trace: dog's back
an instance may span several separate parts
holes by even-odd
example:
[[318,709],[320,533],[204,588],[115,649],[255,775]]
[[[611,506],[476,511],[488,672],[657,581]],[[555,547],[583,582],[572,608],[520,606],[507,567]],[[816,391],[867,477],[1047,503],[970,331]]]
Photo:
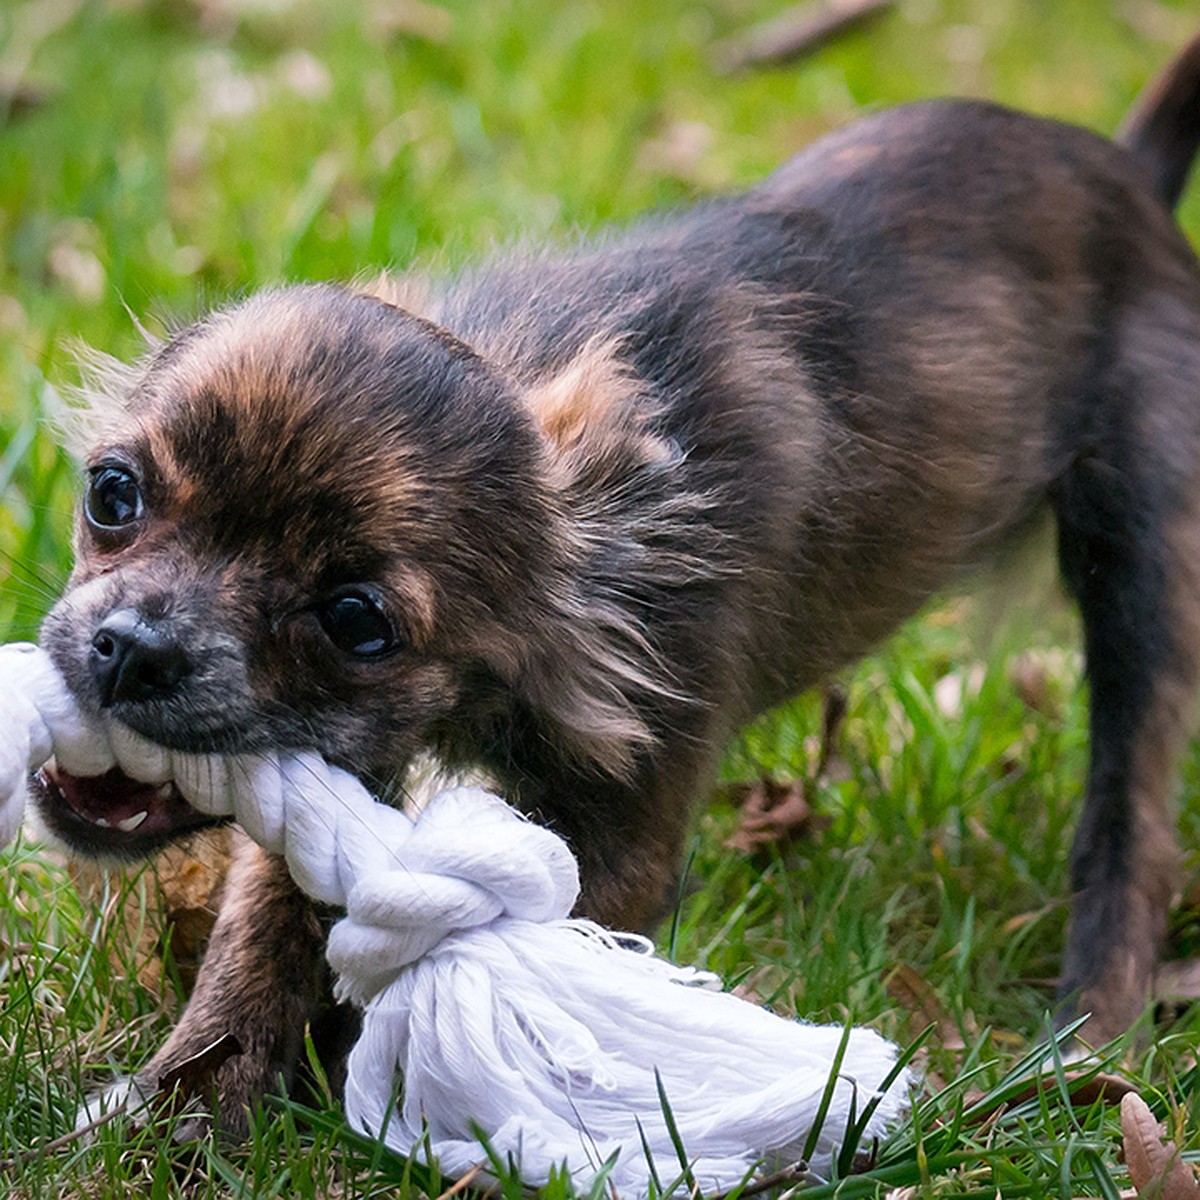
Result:
[[704,498],[661,532],[664,547],[680,551],[713,534],[724,569],[676,593],[672,621],[654,621],[662,596],[625,581],[674,672],[704,704],[705,721],[670,711],[656,730],[666,742],[681,729],[707,744],[754,710],[807,686],[865,650],[962,572],[986,562],[1049,507],[1057,518],[1062,574],[1080,605],[1085,627],[1093,746],[1088,798],[1072,860],[1077,899],[1062,991],[1094,1015],[1093,1036],[1117,1033],[1140,1011],[1162,934],[1175,854],[1169,807],[1173,760],[1183,739],[1200,668],[1200,280],[1196,258],[1169,216],[1200,138],[1200,38],[1174,62],[1126,127],[1126,149],[1075,128],[976,102],[929,102],[883,112],[818,142],[748,194],[629,231],[611,244],[479,275],[447,293],[437,317],[516,372],[567,361],[600,335],[635,382],[626,401],[675,454],[666,488]]
[[[691,691],[744,694],[748,711],[793,693],[866,650],[934,593],[992,557],[1043,509],[1104,407],[1096,378],[1119,324],[1133,319],[1134,300],[1171,291],[1186,308],[1194,303],[1195,261],[1138,161],[1095,134],[984,103],[938,100],[887,110],[821,140],[747,194],[640,226],[571,254],[494,264],[452,284],[432,308],[436,318],[524,382],[553,373],[601,339],[633,381],[621,403],[641,414],[678,462],[662,485],[703,498],[677,532],[681,543],[711,529],[728,560],[709,590],[738,592],[737,611],[760,607],[763,618],[730,631],[739,678],[689,679]],[[1190,409],[1171,414],[1176,449],[1198,435]],[[744,665],[762,663],[762,678],[746,679]]]

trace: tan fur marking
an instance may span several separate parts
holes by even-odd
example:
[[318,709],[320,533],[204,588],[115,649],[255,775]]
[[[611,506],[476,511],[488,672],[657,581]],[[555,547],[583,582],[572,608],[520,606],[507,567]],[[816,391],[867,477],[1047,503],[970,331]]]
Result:
[[440,308],[435,295],[432,277],[423,272],[413,272],[397,276],[382,270],[375,278],[355,280],[351,285],[351,290],[435,323],[439,321]]
[[185,386],[209,380],[217,381],[228,380],[231,389],[250,397],[276,376],[290,347],[307,345],[312,312],[286,295],[267,293],[252,298],[242,305],[213,319],[184,355],[165,369],[164,380],[176,379]]
[[391,580],[392,585],[403,602],[407,633],[411,640],[414,648],[420,651],[427,648],[434,634],[437,607],[436,600],[436,588],[433,581],[425,572],[414,569],[406,569]]
[[619,341],[599,334],[589,340],[568,366],[549,378],[538,381],[526,394],[527,404],[552,447],[571,456],[582,455],[592,459],[633,452],[637,460],[645,465],[670,461],[671,451],[663,442],[645,429],[647,412],[636,407],[639,384],[630,367],[618,358]]
[[169,508],[174,513],[186,513],[195,498],[197,490],[196,482],[182,471],[168,439],[164,435],[158,422],[149,421],[144,423],[142,431],[149,443],[152,461],[164,481],[169,498]]

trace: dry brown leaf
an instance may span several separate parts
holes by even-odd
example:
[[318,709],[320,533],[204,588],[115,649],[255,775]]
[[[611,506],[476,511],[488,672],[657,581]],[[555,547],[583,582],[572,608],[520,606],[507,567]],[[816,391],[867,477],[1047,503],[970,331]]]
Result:
[[[1015,657],[1009,664],[1009,680],[1019,699],[1028,707],[1037,713],[1046,713],[1051,711],[1051,687],[1047,672],[1043,663],[1026,655]],[[1056,709],[1052,715],[1057,715]]]
[[1134,1092],[1129,1092],[1121,1100],[1121,1116],[1125,1158],[1131,1179],[1140,1200],[1200,1200],[1200,1186],[1192,1169],[1181,1157],[1173,1142],[1164,1140],[1163,1130],[1144,1100]]
[[639,170],[658,175],[664,175],[703,190],[713,190],[728,186],[729,181],[722,166],[712,152],[715,135],[713,127],[703,122],[694,120],[677,120],[668,124],[655,136],[646,140],[638,150],[637,165]]
[[[146,911],[130,897],[116,916],[124,927],[117,937],[132,950],[139,982],[153,992],[162,991],[162,950],[169,937],[173,960],[186,993],[191,990],[217,910],[220,892],[229,863],[231,831],[224,828],[196,834],[183,844],[166,848],[156,859],[148,879],[153,879]],[[108,872],[94,864],[79,860],[69,863],[70,872],[78,890],[88,901],[98,902],[112,882]],[[127,873],[134,874],[142,868],[132,867]]]
[[[1073,1107],[1087,1108],[1100,1100],[1114,1106],[1135,1090],[1133,1085],[1120,1077],[1104,1074],[1081,1073],[1065,1073],[1064,1080]],[[1038,1093],[1039,1086],[1045,1090],[1056,1085],[1051,1076],[1040,1083],[1032,1083],[1011,1096],[1002,1103],[972,1114],[969,1124],[978,1126],[1033,1099]],[[984,1092],[968,1091],[964,1098],[966,1107],[970,1108],[984,1097]]]
[[1003,923],[1002,930],[1007,935],[1014,934],[1028,925],[1036,922],[1044,918],[1052,911],[1059,906],[1059,902],[1054,902],[1041,908],[1020,913],[1010,918]]
[[[808,800],[810,785],[805,779],[780,782],[765,776],[756,782],[733,785],[727,792],[730,802],[743,809],[738,830],[724,843],[728,848],[749,854],[772,844],[786,844],[806,835],[818,833],[829,825],[831,818],[817,813]],[[821,734],[817,745],[813,784],[832,778],[849,778],[849,770],[837,751],[838,738],[848,709],[848,701],[844,689],[836,684],[828,684],[824,690]]]
[[[748,1183],[737,1186],[733,1191],[739,1198],[757,1196],[767,1193],[779,1193],[784,1187],[804,1182],[808,1177],[808,1168],[804,1162],[799,1161],[784,1166],[780,1169],[758,1177]],[[712,1200],[725,1200],[730,1193],[718,1193]],[[788,1195],[795,1189],[789,1189]]]
[[[1087,1108],[1099,1101],[1114,1105],[1123,1100],[1125,1096],[1136,1093],[1135,1086],[1123,1077],[1101,1073],[1096,1074],[1065,1072],[1063,1079],[1073,1107]],[[1037,1095],[1037,1084],[1032,1084],[1011,1096],[1006,1105],[1007,1109],[1016,1107]],[[1053,1078],[1048,1078],[1042,1085],[1047,1088],[1054,1086]]]
[[58,93],[50,87],[21,80],[13,82],[0,80],[0,125],[20,119],[44,107],[57,98]]
[[888,993],[895,1002],[913,1016],[915,1026],[922,1029],[931,1025],[935,1025],[935,1036],[943,1049],[960,1050],[966,1047],[957,1025],[946,1011],[932,986],[913,968],[906,964],[900,964],[886,973],[884,981]]
[[1193,876],[1189,882],[1184,886],[1178,907],[1183,912],[1190,912],[1195,913],[1200,912],[1200,876]]
[[[784,845],[828,825],[828,817],[819,817],[807,801],[805,781],[778,782],[765,778],[755,783],[746,785],[741,796],[742,814],[738,828],[725,843],[728,848],[746,853],[752,853],[771,845]],[[735,804],[739,798],[735,792],[733,797]]]
[[1115,8],[1119,18],[1126,23],[1141,37],[1168,45],[1182,45],[1193,32],[1194,13],[1185,6],[1177,10],[1159,0],[1124,0]]

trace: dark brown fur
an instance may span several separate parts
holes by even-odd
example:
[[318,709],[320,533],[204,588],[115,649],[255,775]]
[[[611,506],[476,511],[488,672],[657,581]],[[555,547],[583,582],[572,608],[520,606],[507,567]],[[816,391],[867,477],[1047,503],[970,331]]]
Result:
[[[121,463],[142,482],[146,515],[115,534],[82,534],[74,583],[43,635],[83,704],[101,704],[88,647],[108,613],[126,609],[187,652],[188,673],[149,697],[111,703],[113,714],[152,739],[195,750],[311,746],[386,787],[420,749],[489,772],[506,795],[565,834],[583,864],[583,911],[614,925],[645,927],[665,910],[690,815],[727,737],[741,723],[862,654],[932,596],[1004,551],[1048,509],[1057,517],[1063,573],[1084,614],[1094,753],[1073,867],[1076,894],[1063,996],[1093,1014],[1093,1037],[1119,1032],[1142,1010],[1162,937],[1175,857],[1169,795],[1200,666],[1200,271],[1167,210],[1191,156],[1200,87],[1194,47],[1164,89],[1176,116],[1141,115],[1128,152],[1082,131],[976,103],[927,103],[874,115],[812,146],[754,190],[563,253],[504,262],[419,290],[421,315],[405,310],[388,281],[361,291],[311,286],[267,292],[175,334],[93,411],[92,464]],[[224,1121],[293,1066],[303,1020],[319,1006],[323,985],[314,919],[276,865],[254,850],[242,866],[191,1004],[151,1076],[230,1029],[252,1048],[223,1078]],[[333,648],[314,615],[333,589],[350,583],[377,588],[403,638],[395,654],[360,661]],[[48,802],[47,818],[85,848],[96,843]]]

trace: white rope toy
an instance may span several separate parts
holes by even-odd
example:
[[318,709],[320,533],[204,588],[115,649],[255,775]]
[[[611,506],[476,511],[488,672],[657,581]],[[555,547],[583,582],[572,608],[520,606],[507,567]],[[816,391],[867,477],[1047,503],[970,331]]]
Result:
[[[477,788],[442,791],[416,819],[375,801],[356,779],[312,754],[253,756],[184,755],[152,744],[115,722],[101,728],[85,722],[48,656],[34,645],[0,645],[0,839],[11,840],[21,823],[29,773],[52,757],[73,775],[96,775],[118,765],[135,780],[172,781],[191,805],[209,814],[232,815],[261,847],[285,855],[296,884],[316,900],[346,908],[327,946],[341,996],[365,1006],[363,1031],[350,1056],[344,1107],[351,1125],[409,1154],[425,1139],[444,1173],[459,1176],[485,1157],[473,1129],[483,1130],[497,1154],[516,1163],[526,1184],[541,1185],[564,1162],[582,1187],[617,1153],[610,1180],[622,1196],[645,1196],[653,1167],[664,1184],[679,1174],[679,1162],[658,1093],[657,1071],[695,1178],[703,1190],[728,1191],[757,1166],[797,1161],[815,1122],[843,1029],[787,1020],[714,988],[715,976],[662,961],[587,922],[567,919],[578,893],[577,865],[563,840]],[[895,1065],[896,1048],[868,1028],[852,1030],[810,1167],[826,1175],[854,1112],[861,1116]],[[903,1070],[880,1100],[867,1128],[867,1138],[882,1135],[904,1110],[911,1076]],[[398,1076],[404,1093],[392,1107]]]

